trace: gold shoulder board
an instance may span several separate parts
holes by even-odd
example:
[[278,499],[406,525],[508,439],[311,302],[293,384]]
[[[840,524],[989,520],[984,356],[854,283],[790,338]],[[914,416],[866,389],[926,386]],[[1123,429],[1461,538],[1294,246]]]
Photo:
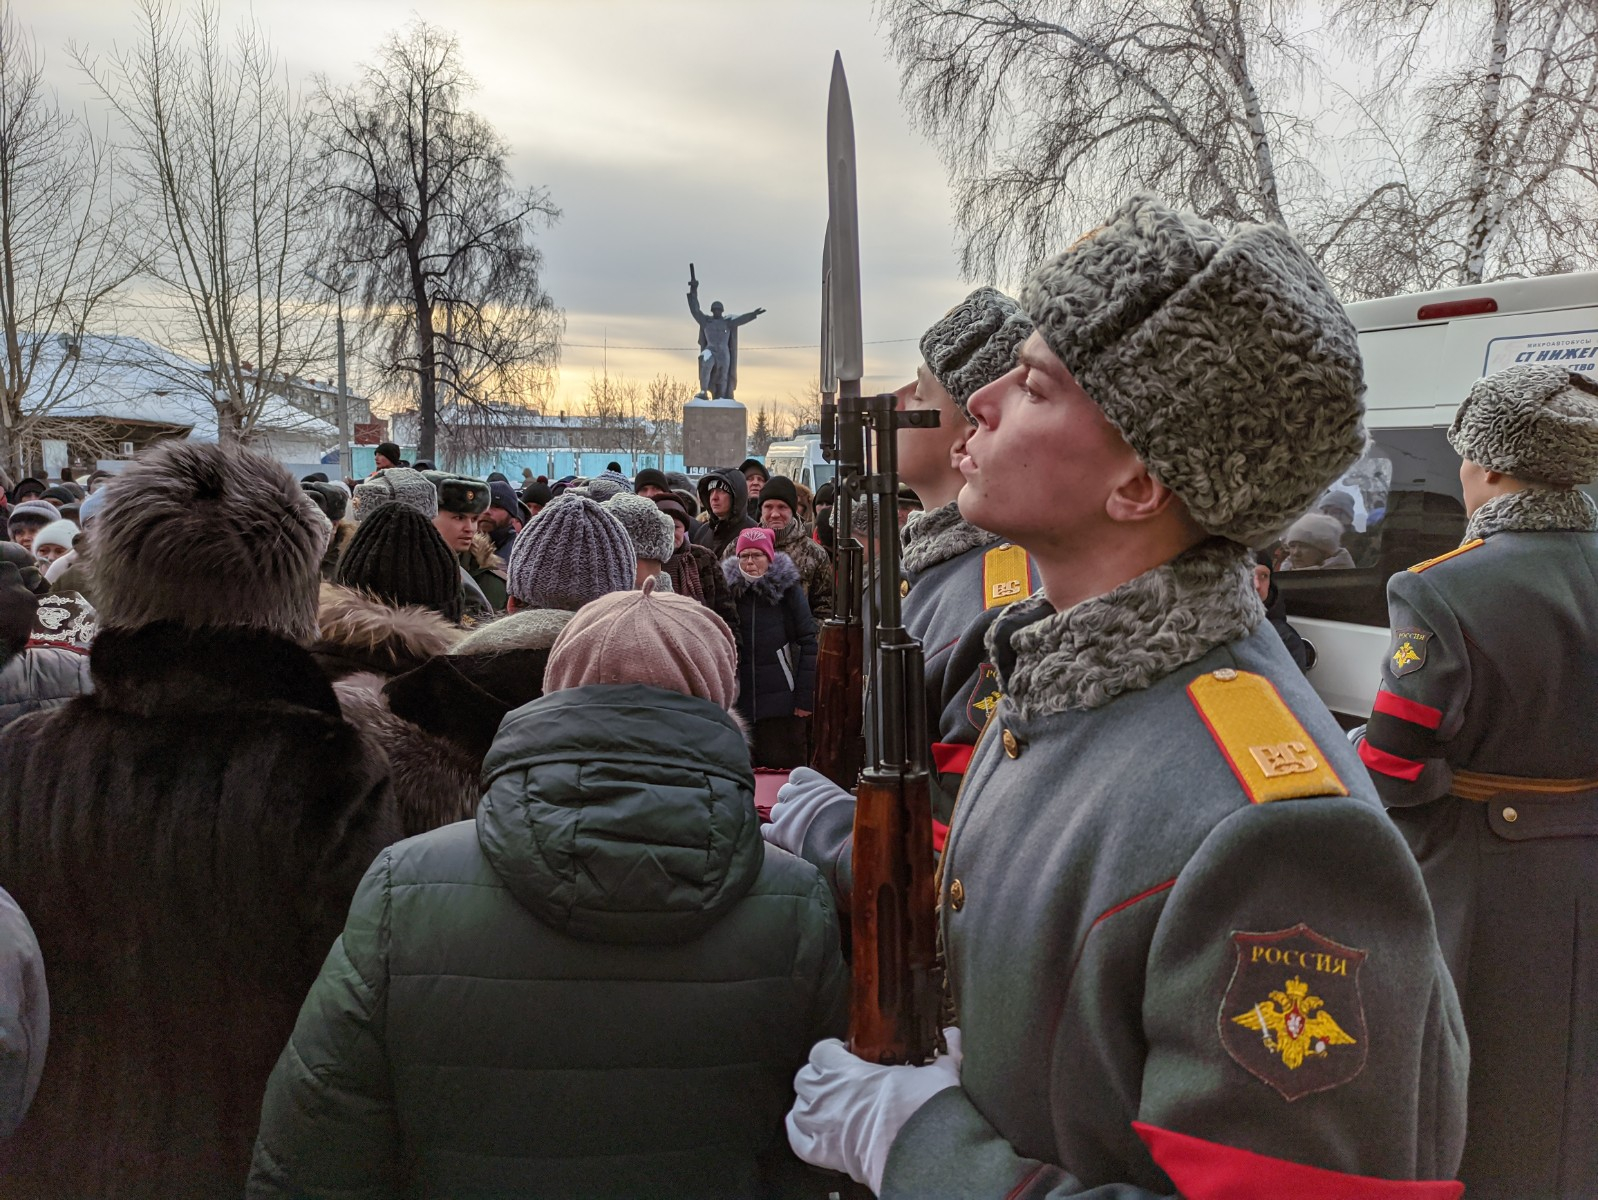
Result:
[[1030,593],[1030,566],[1027,552],[1022,548],[1009,543],[1003,543],[985,552],[983,563],[983,584],[984,610],[1004,606],[1027,597]]
[[1463,544],[1451,551],[1424,561],[1412,566],[1408,570],[1412,573],[1420,573],[1432,567],[1466,553],[1484,544],[1484,539],[1476,538]]
[[1252,803],[1319,796],[1348,796],[1346,787],[1271,683],[1261,675],[1224,668],[1196,678],[1187,688],[1191,701]]

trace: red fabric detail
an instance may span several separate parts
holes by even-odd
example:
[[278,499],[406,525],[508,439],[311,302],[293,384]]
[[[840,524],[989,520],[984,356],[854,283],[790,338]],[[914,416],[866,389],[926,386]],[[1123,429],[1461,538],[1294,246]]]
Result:
[[1388,776],[1407,781],[1415,781],[1425,769],[1423,763],[1384,751],[1372,745],[1367,737],[1359,744],[1358,753],[1363,763],[1370,769]]
[[755,794],[754,803],[759,820],[763,824],[770,822],[772,809],[778,801],[777,794],[781,786],[787,782],[790,772],[786,770],[774,770],[758,768],[754,770],[755,782]]
[[931,746],[934,768],[939,773],[953,773],[964,774],[967,770],[974,751],[974,746],[969,744],[935,743]]
[[1177,882],[1174,876],[1173,878],[1146,890],[1132,897],[1113,906],[1098,916],[1092,924],[1090,929],[1112,916],[1146,899],[1169,889]]
[[1298,1200],[1457,1200],[1464,1192],[1464,1184],[1451,1181],[1394,1181],[1333,1171],[1279,1159],[1215,1143],[1135,1121],[1132,1126],[1162,1170],[1172,1179],[1184,1200],[1278,1200],[1286,1196]]
[[932,825],[933,843],[935,851],[940,854],[943,852],[949,832],[949,826],[933,818]]
[[1431,730],[1437,730],[1440,726],[1443,714],[1441,710],[1398,695],[1383,688],[1378,690],[1373,707],[1374,712],[1387,714]]

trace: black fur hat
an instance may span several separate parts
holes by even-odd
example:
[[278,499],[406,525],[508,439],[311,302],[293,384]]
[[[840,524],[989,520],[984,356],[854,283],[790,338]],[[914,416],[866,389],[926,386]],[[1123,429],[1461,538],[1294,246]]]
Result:
[[167,441],[154,446],[105,486],[105,501],[90,529],[98,608],[102,627],[134,628],[167,620],[188,628],[242,627],[266,630],[305,645],[315,637],[321,555],[326,539],[326,523],[298,482],[281,464],[252,451],[184,441]]

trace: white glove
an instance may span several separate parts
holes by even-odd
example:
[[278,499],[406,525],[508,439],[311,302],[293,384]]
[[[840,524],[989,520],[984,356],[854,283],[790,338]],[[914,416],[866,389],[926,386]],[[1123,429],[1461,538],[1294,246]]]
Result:
[[760,828],[766,841],[796,855],[800,854],[805,837],[812,822],[826,808],[835,803],[855,804],[853,795],[839,787],[824,775],[808,767],[800,767],[791,773],[789,779],[778,791],[777,802],[772,809],[770,822]]
[[842,1171],[879,1194],[889,1152],[902,1127],[917,1110],[939,1092],[959,1084],[961,1059],[960,1030],[951,1027],[944,1031],[948,1052],[921,1067],[872,1065],[854,1055],[837,1039],[824,1040],[813,1047],[808,1064],[795,1076],[796,1103],[786,1119],[789,1142],[797,1156],[812,1165]]

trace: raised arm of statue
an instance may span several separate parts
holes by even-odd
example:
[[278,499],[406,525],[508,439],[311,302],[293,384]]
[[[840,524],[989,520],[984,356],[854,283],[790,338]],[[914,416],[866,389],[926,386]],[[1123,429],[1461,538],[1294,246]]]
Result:
[[749,323],[766,311],[764,308],[758,308],[748,313],[728,318],[732,325],[739,326]]
[[707,319],[700,307],[697,298],[697,281],[690,283],[690,290],[687,295],[687,300],[690,311],[696,322],[703,326]]

